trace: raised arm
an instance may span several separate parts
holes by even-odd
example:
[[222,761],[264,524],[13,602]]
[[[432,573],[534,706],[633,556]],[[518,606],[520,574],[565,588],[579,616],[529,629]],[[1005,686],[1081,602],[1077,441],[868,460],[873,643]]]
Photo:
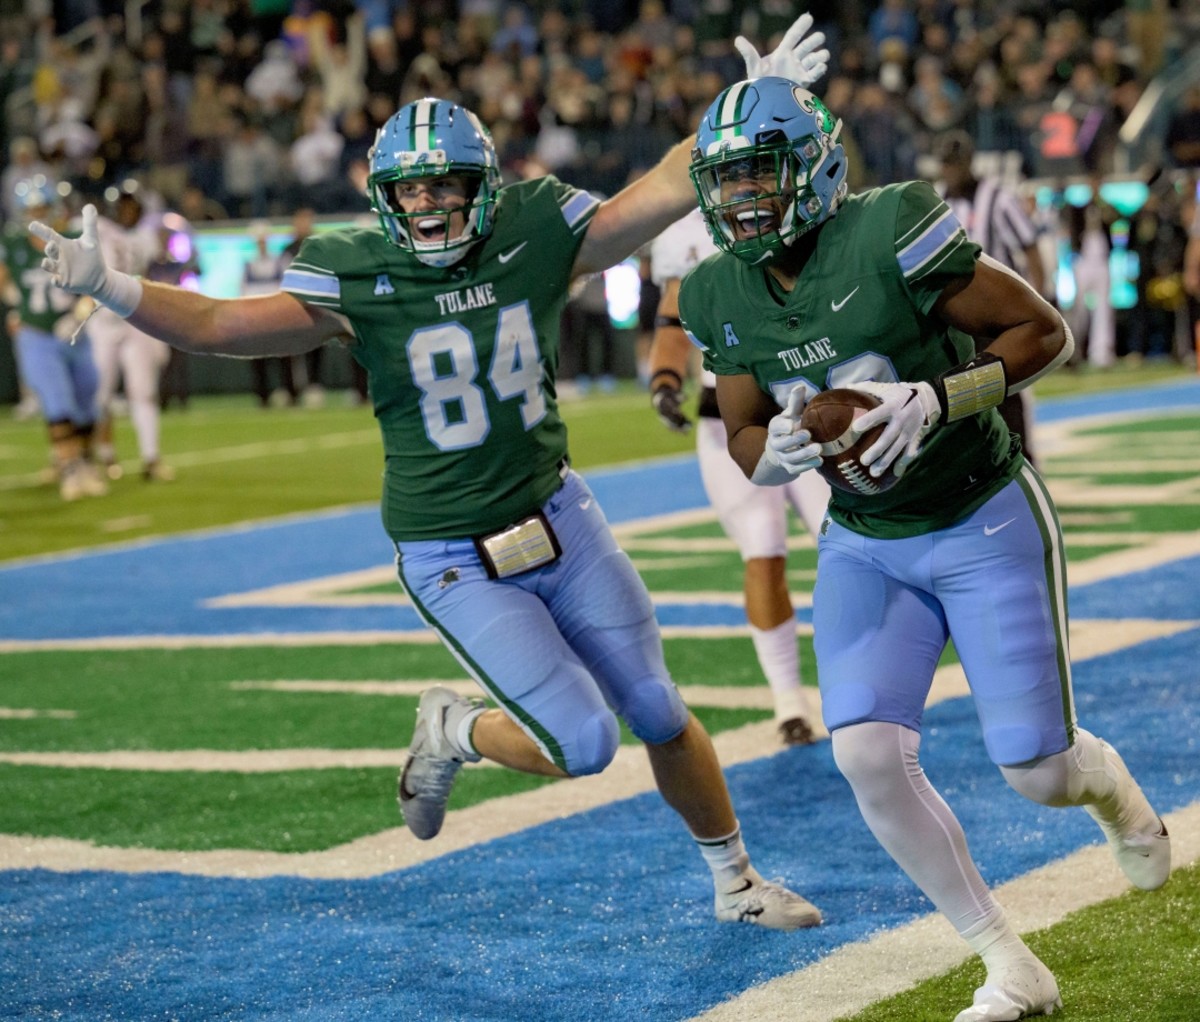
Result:
[[[694,135],[674,146],[652,170],[602,203],[595,213],[572,270],[573,277],[604,270],[626,258],[695,206],[698,202],[688,172]],[[822,32],[809,33],[814,21],[806,12],[797,18],[774,51],[762,57],[745,38],[739,36],[734,42],[745,61],[747,77],[777,76],[788,78],[807,89],[826,72],[830,53],[823,46],[825,38]]]
[[107,267],[97,241],[95,206],[89,205],[83,209],[83,228],[79,239],[68,239],[40,221],[30,224],[29,231],[46,242],[43,264],[56,285],[73,294],[87,295],[129,320],[134,326],[176,348],[190,352],[242,356],[302,354],[335,337],[351,337],[347,324],[333,312],[310,306],[284,292],[258,297],[217,299],[171,285],[143,281]]

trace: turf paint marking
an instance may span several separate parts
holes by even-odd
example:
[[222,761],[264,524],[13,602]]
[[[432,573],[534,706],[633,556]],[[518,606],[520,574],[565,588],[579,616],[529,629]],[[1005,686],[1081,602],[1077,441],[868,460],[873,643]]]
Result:
[[[940,913],[930,915],[862,942],[847,945],[814,964],[752,989],[694,1018],[691,1022],[774,1022],[795,1017],[796,1005],[804,1005],[804,1022],[828,1022],[861,1011],[873,1003],[954,968],[972,956],[968,948]],[[1106,844],[1088,847],[998,887],[994,892],[1015,930],[1022,934],[1052,926],[1074,912],[1124,893],[1132,888],[1115,867]],[[1165,816],[1171,836],[1173,868],[1177,869],[1200,860],[1200,802]]]

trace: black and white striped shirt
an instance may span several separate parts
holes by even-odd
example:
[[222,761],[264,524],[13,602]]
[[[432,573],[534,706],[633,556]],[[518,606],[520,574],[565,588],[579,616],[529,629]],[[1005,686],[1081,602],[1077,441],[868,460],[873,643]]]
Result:
[[985,253],[1025,277],[1027,269],[1025,250],[1036,244],[1037,230],[1021,200],[993,178],[985,178],[978,183],[973,198],[944,198],[947,204],[963,226],[969,238],[980,245]]

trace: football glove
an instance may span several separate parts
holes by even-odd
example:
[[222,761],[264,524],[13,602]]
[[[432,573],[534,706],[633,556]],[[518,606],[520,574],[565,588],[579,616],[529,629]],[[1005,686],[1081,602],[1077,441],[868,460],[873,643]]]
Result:
[[131,315],[141,301],[142,285],[138,279],[128,274],[110,269],[106,264],[98,242],[96,225],[98,213],[95,206],[89,203],[82,209],[82,233],[78,239],[68,239],[47,225],[35,220],[28,226],[29,232],[46,243],[42,268],[49,272],[55,285],[73,294],[91,296],[123,318]]
[[888,383],[865,382],[848,385],[853,389],[876,396],[882,404],[856,418],[851,428],[860,436],[881,423],[886,423],[883,433],[877,441],[863,453],[860,459],[872,477],[878,478],[894,463],[894,473],[899,479],[920,453],[924,439],[936,425],[941,415],[941,406],[934,388],[928,383]]
[[821,48],[826,38],[821,31],[805,37],[815,21],[810,14],[804,13],[795,21],[782,38],[778,47],[770,54],[761,57],[756,48],[743,36],[737,36],[733,43],[745,61],[747,78],[774,76],[790,79],[807,90],[826,73],[831,54],[828,49]]
[[688,433],[692,427],[692,421],[681,411],[684,398],[683,392],[679,387],[668,382],[662,382],[655,387],[651,396],[652,405],[660,420],[668,429],[681,433]]
[[809,431],[800,426],[801,415],[806,401],[805,388],[797,386],[791,391],[783,411],[771,418],[768,424],[764,456],[770,462],[783,468],[793,476],[817,467],[821,464],[820,445],[814,443]]

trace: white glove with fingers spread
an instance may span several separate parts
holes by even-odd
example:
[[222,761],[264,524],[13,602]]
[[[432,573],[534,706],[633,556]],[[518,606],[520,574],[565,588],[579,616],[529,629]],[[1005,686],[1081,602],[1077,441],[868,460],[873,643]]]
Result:
[[806,392],[801,385],[791,390],[784,410],[770,419],[767,428],[768,435],[763,455],[770,461],[794,475],[816,468],[821,464],[820,446],[813,442],[810,432],[800,426],[801,415],[807,400]]
[[772,53],[760,57],[756,48],[744,37],[739,35],[733,42],[746,64],[747,79],[770,76],[787,78],[808,89],[826,73],[831,54],[829,50],[822,48],[826,38],[821,31],[806,36],[815,21],[810,14],[804,13],[797,19],[783,36],[779,45]]
[[51,274],[54,284],[70,293],[89,296],[122,317],[129,317],[142,299],[142,283],[136,278],[123,272],[111,270],[105,263],[97,238],[97,209],[92,203],[82,209],[82,233],[78,239],[68,239],[47,225],[35,220],[29,226],[29,232],[46,243],[41,267]]
[[864,413],[855,420],[851,428],[860,436],[880,423],[886,423],[884,431],[878,440],[861,455],[861,461],[873,477],[880,477],[894,461],[894,474],[900,478],[921,451],[923,440],[936,425],[941,415],[941,406],[934,388],[928,383],[888,383],[865,382],[848,385],[853,389],[873,395],[882,402],[879,406]]

